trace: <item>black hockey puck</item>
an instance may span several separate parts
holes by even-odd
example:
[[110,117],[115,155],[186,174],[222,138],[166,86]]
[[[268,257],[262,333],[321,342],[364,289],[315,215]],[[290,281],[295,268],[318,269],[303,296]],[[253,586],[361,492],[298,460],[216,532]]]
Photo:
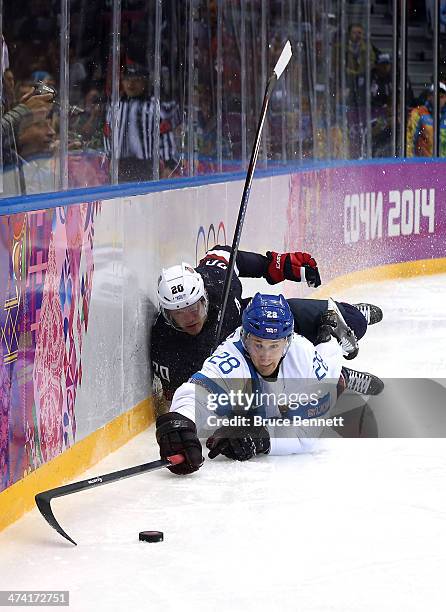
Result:
[[151,542],[159,542],[163,541],[163,532],[159,531],[143,531],[139,533],[139,539],[140,541]]

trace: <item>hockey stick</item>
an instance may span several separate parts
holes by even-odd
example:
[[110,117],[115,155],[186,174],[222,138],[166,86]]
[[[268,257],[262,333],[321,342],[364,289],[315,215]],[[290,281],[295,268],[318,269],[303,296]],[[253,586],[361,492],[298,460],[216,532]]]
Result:
[[139,474],[182,463],[185,458],[181,455],[174,455],[166,459],[162,459],[117,471],[100,476],[62,486],[36,494],[35,498],[36,504],[40,512],[49,525],[55,529],[62,536],[75,545],[77,545],[75,541],[65,532],[56,519],[51,508],[51,501],[55,498],[85,490]]
[[291,43],[287,41],[269,79],[266,87],[258,125],[246,178],[234,235],[229,262],[224,284],[215,342],[213,349],[214,351],[219,344],[229,293],[230,287],[240,240],[254,173],[260,147],[261,136],[269,102],[273,91],[276,84],[289,62],[292,56]]

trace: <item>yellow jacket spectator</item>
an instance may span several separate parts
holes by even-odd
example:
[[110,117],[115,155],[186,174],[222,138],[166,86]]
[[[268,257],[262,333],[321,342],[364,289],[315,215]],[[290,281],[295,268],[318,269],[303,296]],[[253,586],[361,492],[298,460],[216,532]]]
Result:
[[[410,113],[408,120],[406,136],[406,157],[412,157],[416,156],[423,157],[432,157],[433,151],[433,85],[431,91],[427,97],[425,104],[415,107]],[[439,154],[440,157],[446,157],[446,84],[440,81],[439,86],[440,107],[439,120],[440,137]]]
[[[366,102],[366,81],[367,75],[375,64],[377,55],[375,47],[365,39],[364,30],[363,26],[357,22],[350,25],[346,51],[346,74],[348,93],[348,105],[353,107],[364,106]],[[367,64],[367,59],[368,45],[369,47],[369,64]]]

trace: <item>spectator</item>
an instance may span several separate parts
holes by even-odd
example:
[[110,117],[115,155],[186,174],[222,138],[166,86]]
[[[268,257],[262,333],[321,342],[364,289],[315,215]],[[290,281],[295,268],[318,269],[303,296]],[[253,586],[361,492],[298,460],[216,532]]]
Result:
[[367,72],[375,64],[376,54],[376,49],[371,44],[370,53],[370,63],[367,67],[367,43],[364,39],[364,30],[362,24],[352,23],[349,28],[349,35],[347,43],[346,60],[346,69],[349,106],[358,107],[365,107],[365,87]]
[[[367,130],[366,111],[366,103],[371,103],[366,98],[366,80],[371,74],[371,68],[375,63],[377,51],[373,45],[364,39],[364,27],[359,23],[352,23],[349,27],[345,55],[345,62],[340,62],[341,70],[345,70],[346,84],[345,98],[347,110],[348,136],[348,157],[355,159],[364,157]],[[336,57],[340,57],[341,48],[338,43]],[[371,63],[367,63],[367,54]]]
[[[430,91],[424,104],[416,107],[412,110],[409,116],[406,134],[406,157],[412,157],[416,156],[423,157],[432,157],[433,153],[433,141],[434,137],[433,128],[433,111],[434,89],[432,84]],[[446,85],[443,81],[439,81],[439,115],[440,145],[438,153],[440,157],[446,157]]]
[[388,53],[378,53],[375,66],[373,67],[371,75],[371,85],[372,107],[375,108],[380,108],[389,106],[392,101],[392,68],[390,56]]
[[42,127],[33,125],[47,121],[48,114],[53,105],[53,98],[52,94],[35,95],[31,92],[22,98],[21,102],[2,116],[2,143],[4,174],[4,193],[13,194],[27,193],[26,187],[23,181],[23,175],[21,171],[22,162],[27,156],[32,154],[30,147],[31,140],[37,141],[42,138],[41,147],[45,151],[49,140],[48,135],[42,135]]
[[84,112],[75,115],[70,125],[70,131],[74,133],[82,142],[83,148],[99,150],[103,150],[104,107],[103,103],[103,99],[98,88],[92,87],[85,96],[83,106]]
[[[4,173],[5,192],[18,191],[21,195],[54,191],[56,187],[55,162],[53,153],[55,142],[55,132],[48,117],[36,117],[31,113],[22,119],[19,126],[17,143],[18,161],[17,166]],[[17,191],[17,181],[19,189]],[[14,183],[10,184],[12,179]]]
[[371,79],[371,94],[372,116],[372,152],[374,157],[390,157],[392,154],[392,141],[391,137],[392,129],[392,123],[391,119],[392,115],[392,67],[389,53],[379,53],[377,56],[376,64],[372,70]]
[[55,132],[52,126],[51,121],[48,117],[43,117],[37,118],[31,115],[22,120],[19,130],[18,139],[18,151],[23,160],[32,160],[39,156],[46,156],[52,152],[55,142]]

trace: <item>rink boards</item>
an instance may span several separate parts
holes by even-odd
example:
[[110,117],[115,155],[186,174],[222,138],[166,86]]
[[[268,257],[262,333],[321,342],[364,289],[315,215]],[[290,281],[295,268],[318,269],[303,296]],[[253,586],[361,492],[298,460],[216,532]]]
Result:
[[[195,179],[56,195],[46,198],[6,202],[0,225],[0,481],[1,529],[32,506],[34,493],[74,477],[147,426],[152,420],[149,350],[151,325],[156,313],[156,282],[160,269],[183,260],[195,265],[207,249],[217,243],[231,243],[244,182],[242,174],[212,178],[212,183]],[[325,285],[319,294],[340,286],[395,277],[444,272],[445,210],[444,162],[411,162],[405,163],[324,165],[271,175],[260,174],[253,184],[240,248],[261,252],[269,251],[307,250],[316,256]],[[285,287],[275,287],[290,296],[309,293],[288,282]],[[255,282],[259,289],[269,287],[264,281]]]

